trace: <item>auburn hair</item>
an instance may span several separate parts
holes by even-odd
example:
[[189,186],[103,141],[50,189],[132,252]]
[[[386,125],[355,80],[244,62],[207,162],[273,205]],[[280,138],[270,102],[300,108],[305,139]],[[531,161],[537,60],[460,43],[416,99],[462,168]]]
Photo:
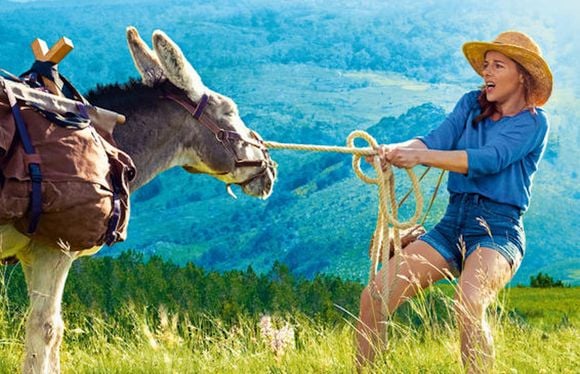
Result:
[[[501,113],[497,107],[495,102],[488,102],[485,90],[486,86],[483,85],[477,100],[481,108],[481,113],[473,119],[472,124],[473,127],[477,127],[477,124],[496,113]],[[523,83],[524,87],[524,98],[527,105],[532,113],[535,113],[535,106],[532,104],[533,100],[533,93],[534,81],[530,73],[520,64],[517,61],[513,60],[517,66],[518,72],[522,74],[524,81]]]

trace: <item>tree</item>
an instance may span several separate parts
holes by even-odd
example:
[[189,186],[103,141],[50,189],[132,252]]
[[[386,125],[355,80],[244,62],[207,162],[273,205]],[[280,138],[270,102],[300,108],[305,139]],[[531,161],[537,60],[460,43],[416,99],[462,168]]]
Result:
[[550,275],[540,272],[535,276],[530,276],[530,286],[533,288],[552,288],[565,287],[564,283],[560,280],[555,281]]

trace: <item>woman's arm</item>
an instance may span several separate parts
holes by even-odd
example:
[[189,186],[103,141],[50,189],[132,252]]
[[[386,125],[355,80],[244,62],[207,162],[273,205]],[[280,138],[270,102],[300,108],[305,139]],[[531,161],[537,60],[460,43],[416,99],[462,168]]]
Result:
[[427,149],[427,147],[423,142],[418,139],[411,139],[404,142],[399,143],[395,143],[386,145],[386,149],[399,148],[420,149]]
[[[463,174],[467,174],[468,168],[468,161],[467,152],[463,150],[445,151],[427,149],[423,143],[417,140],[413,140],[410,145],[413,147],[396,145],[389,147],[382,157],[395,166],[406,168],[411,168],[419,164],[444,169],[449,171]],[[422,147],[413,142],[415,141],[421,143]]]

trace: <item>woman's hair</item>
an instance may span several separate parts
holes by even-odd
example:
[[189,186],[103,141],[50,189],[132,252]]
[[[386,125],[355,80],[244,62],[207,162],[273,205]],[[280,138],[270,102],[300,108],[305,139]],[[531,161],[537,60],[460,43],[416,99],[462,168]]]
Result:
[[[481,114],[474,118],[472,124],[473,127],[477,127],[478,123],[491,116],[495,113],[499,111],[496,106],[496,102],[488,102],[485,91],[485,86],[484,84],[478,97],[478,102],[481,108]],[[532,97],[533,87],[534,82],[532,77],[530,73],[520,64],[513,59],[516,65],[519,72],[523,75],[524,81],[523,83],[524,87],[524,98],[527,106],[530,106],[531,101]],[[530,109],[535,114],[535,109],[532,105]]]

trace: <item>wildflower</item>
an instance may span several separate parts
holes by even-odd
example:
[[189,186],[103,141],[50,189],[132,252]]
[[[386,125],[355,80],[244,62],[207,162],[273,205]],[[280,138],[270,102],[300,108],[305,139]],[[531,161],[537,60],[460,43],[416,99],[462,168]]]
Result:
[[293,349],[295,346],[295,339],[294,328],[287,322],[281,329],[277,329],[273,326],[271,317],[268,315],[263,315],[260,321],[260,334],[263,340],[265,340],[269,347],[278,358],[282,356],[287,349]]
[[160,306],[158,311],[159,321],[159,326],[155,334],[156,340],[159,342],[163,342],[165,345],[173,347],[182,344],[183,340],[178,333],[178,329],[179,315],[177,314],[170,316],[165,306]]

